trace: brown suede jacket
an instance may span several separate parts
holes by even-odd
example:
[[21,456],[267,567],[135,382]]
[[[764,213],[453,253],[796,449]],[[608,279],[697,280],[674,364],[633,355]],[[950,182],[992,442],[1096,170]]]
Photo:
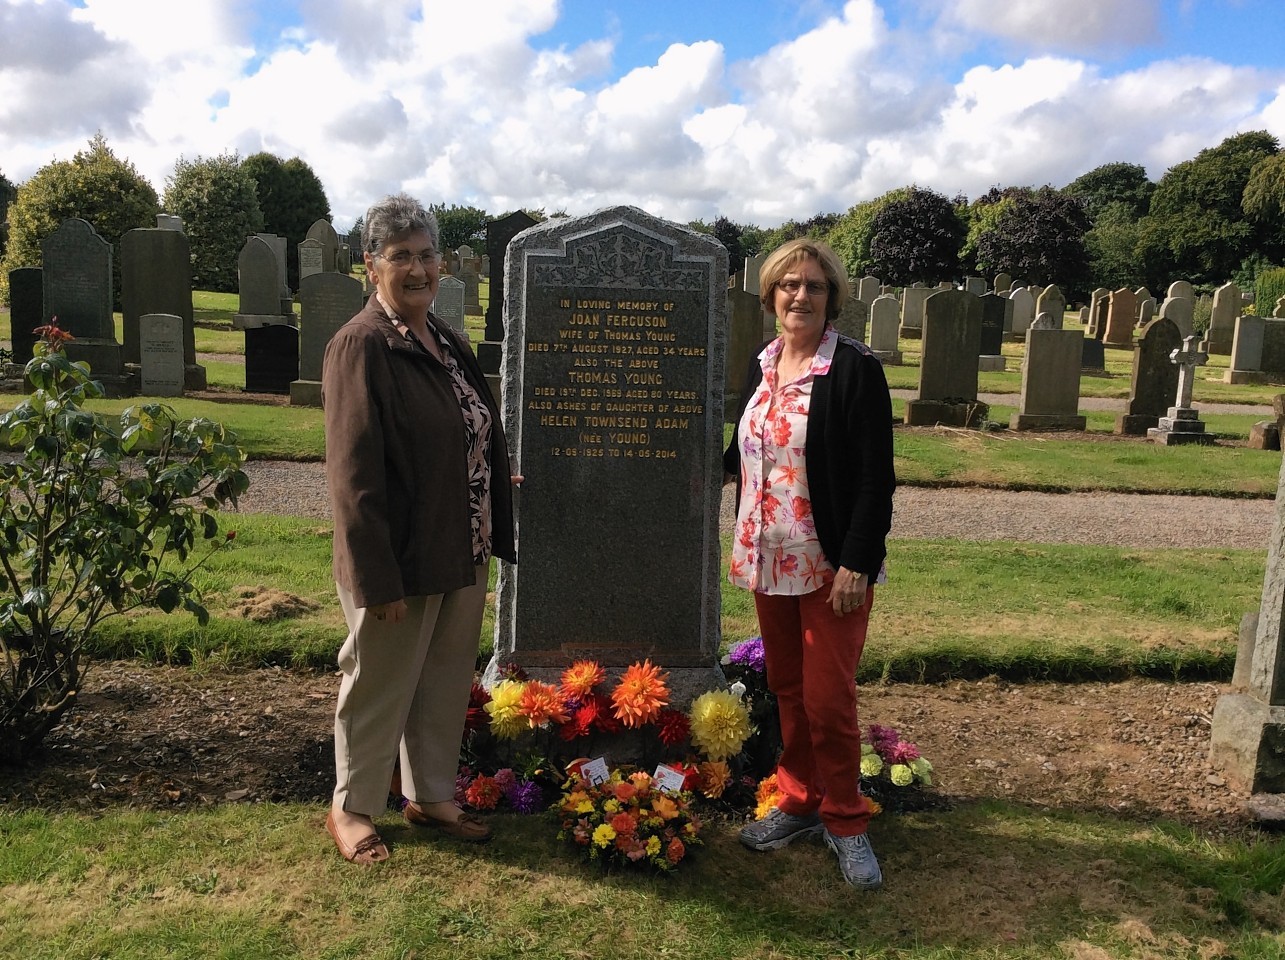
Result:
[[[404,597],[439,594],[472,585],[475,579],[468,504],[469,499],[462,415],[446,369],[432,356],[412,345],[395,329],[372,294],[364,309],[334,334],[324,353],[322,389],[326,436],[326,472],[334,522],[333,574],[362,607],[389,603]],[[491,470],[492,550],[495,556],[515,563],[509,456],[498,408],[468,342],[431,313],[428,322],[445,334],[469,382],[491,409],[493,424],[489,456]]]

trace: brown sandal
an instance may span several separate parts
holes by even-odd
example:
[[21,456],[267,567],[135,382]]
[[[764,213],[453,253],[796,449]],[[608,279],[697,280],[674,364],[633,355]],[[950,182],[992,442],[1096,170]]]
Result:
[[370,865],[388,860],[390,855],[386,845],[377,833],[370,834],[357,843],[355,847],[347,845],[340,836],[333,818],[333,810],[327,813],[326,828],[340,853],[346,861],[362,865]]

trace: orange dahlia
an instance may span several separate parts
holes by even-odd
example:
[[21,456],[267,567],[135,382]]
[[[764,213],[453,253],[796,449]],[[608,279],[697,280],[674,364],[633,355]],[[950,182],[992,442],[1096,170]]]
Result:
[[653,720],[668,703],[669,691],[665,683],[668,673],[662,673],[659,667],[652,665],[648,659],[641,663],[634,663],[624,672],[619,683],[611,695],[614,708],[614,715],[628,727],[639,727]]
[[557,687],[531,679],[525,686],[518,705],[519,714],[526,717],[532,728],[541,726],[548,722],[565,723],[568,718],[565,703]]
[[605,670],[595,661],[582,660],[574,663],[563,671],[561,679],[561,689],[564,697],[584,698],[588,696],[596,686],[605,680]]
[[728,764],[723,760],[702,762],[699,766],[701,777],[701,792],[707,797],[715,799],[721,796],[731,780],[731,774]]

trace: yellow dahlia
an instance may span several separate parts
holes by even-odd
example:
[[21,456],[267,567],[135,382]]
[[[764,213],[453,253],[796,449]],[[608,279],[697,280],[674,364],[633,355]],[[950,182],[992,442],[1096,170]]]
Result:
[[628,727],[640,727],[655,718],[668,703],[669,691],[665,682],[668,678],[668,673],[662,673],[659,667],[652,665],[648,659],[641,664],[636,663],[627,668],[611,696],[615,717]]
[[692,743],[712,760],[723,760],[740,752],[742,745],[751,733],[751,728],[748,711],[741,700],[730,692],[717,690],[704,693],[694,701],[690,710]]
[[605,671],[596,661],[576,661],[562,673],[561,682],[561,688],[563,695],[569,698],[582,698],[588,696],[596,686],[603,682],[605,678]]
[[616,832],[609,824],[602,824],[595,828],[592,837],[593,843],[600,847],[604,848],[610,845],[616,836]]
[[731,773],[727,763],[721,760],[703,762],[698,765],[701,779],[701,791],[707,797],[713,799],[720,797],[731,780]]
[[496,684],[491,691],[492,700],[485,705],[485,709],[490,716],[490,729],[498,739],[513,739],[530,727],[528,721],[519,711],[525,684],[519,681],[505,680]]
[[519,713],[526,718],[531,728],[539,727],[551,721],[555,723],[565,723],[569,717],[561,694],[557,687],[533,680],[527,682],[522,692],[518,708]]

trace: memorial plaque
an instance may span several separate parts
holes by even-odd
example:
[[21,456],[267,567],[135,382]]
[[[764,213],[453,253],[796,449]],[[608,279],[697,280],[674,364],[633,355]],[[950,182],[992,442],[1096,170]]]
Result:
[[718,516],[721,497],[727,252],[711,238],[629,207],[615,207],[585,217],[553,221],[528,230],[510,244],[506,266],[507,332],[504,355],[504,401],[516,469],[527,477],[519,500],[520,566],[501,568],[494,662],[553,669],[585,656],[616,667],[647,657],[668,669],[689,668],[707,685],[717,674],[720,594]]
[[304,278],[324,272],[325,247],[321,240],[310,238],[299,243],[297,247],[299,266],[299,275],[301,285]]
[[465,282],[455,277],[441,277],[438,291],[432,306],[433,313],[459,332],[464,334],[465,300]]
[[184,321],[180,316],[168,314],[147,314],[138,318],[138,328],[140,359],[140,393],[146,396],[175,397],[183,394],[185,368],[183,343]]

